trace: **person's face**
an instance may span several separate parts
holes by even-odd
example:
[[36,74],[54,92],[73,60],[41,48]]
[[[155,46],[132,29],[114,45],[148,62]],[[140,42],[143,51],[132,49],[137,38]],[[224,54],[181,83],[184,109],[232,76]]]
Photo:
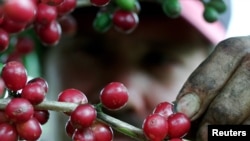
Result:
[[[123,83],[127,86],[130,93],[130,103],[128,108],[133,109],[134,106],[136,110],[132,110],[131,116],[127,115],[126,118],[134,118],[134,115],[140,115],[141,120],[146,115],[151,112],[156,105],[164,100],[170,102],[174,100],[182,85],[189,75],[207,55],[207,50],[209,46],[208,42],[204,39],[200,33],[182,19],[152,18],[140,19],[138,27],[130,34],[123,34],[111,29],[106,33],[102,34],[96,34],[96,36],[89,36],[84,33],[80,36],[64,40],[56,47],[52,49],[46,58],[48,67],[47,68],[48,83],[50,84],[55,98],[59,92],[67,88],[77,88],[86,94],[92,104],[99,101],[99,93],[104,86],[110,82],[115,81],[119,81]],[[150,56],[151,52],[156,52],[156,54]],[[135,120],[141,123],[138,117]],[[92,28],[91,26],[85,28]],[[154,60],[155,57],[159,59]]]

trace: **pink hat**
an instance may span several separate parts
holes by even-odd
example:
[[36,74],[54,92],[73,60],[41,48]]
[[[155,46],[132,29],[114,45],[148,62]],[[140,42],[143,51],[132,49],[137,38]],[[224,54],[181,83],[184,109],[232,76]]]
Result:
[[226,38],[226,31],[229,19],[230,14],[229,5],[229,0],[225,1],[228,7],[227,12],[225,12],[219,20],[213,23],[210,23],[204,20],[202,13],[203,13],[204,7],[201,1],[195,0],[180,0],[181,6],[182,7],[181,16],[185,19],[191,24],[199,30],[211,43],[216,44],[220,41]]

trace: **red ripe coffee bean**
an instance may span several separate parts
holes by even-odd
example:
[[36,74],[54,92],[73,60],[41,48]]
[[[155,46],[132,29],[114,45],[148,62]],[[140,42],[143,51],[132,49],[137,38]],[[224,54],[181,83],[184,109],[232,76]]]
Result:
[[27,100],[23,98],[12,98],[6,106],[5,111],[6,116],[12,121],[15,122],[24,122],[28,120],[32,117],[34,113],[34,109],[32,104]]
[[95,140],[98,141],[112,141],[113,139],[113,132],[112,128],[108,125],[101,122],[96,121],[95,123],[91,125],[91,128],[95,137]]
[[53,21],[56,20],[57,16],[57,11],[55,6],[51,6],[47,4],[41,3],[39,4],[38,4],[37,8],[37,12],[36,16],[35,21],[36,22],[39,24],[41,24],[45,25],[49,24]]
[[34,42],[31,38],[27,37],[19,37],[18,36],[17,41],[15,45],[15,50],[19,53],[23,55],[27,54],[33,51],[33,50],[35,46]]
[[21,97],[26,99],[30,101],[32,103],[30,104],[36,105],[42,102],[45,98],[45,94],[46,94],[43,86],[37,83],[28,83],[28,84],[23,87],[25,88],[23,88],[21,93]]
[[23,139],[28,140],[38,140],[40,137],[42,133],[41,125],[40,125],[39,121],[35,118],[34,117],[25,122],[17,123],[16,126],[17,131],[19,136]]
[[24,31],[25,27],[26,29],[27,23],[22,23],[16,22],[6,17],[1,24],[1,28],[3,29],[10,34],[18,33],[22,31]]
[[5,85],[3,80],[0,76],[0,98],[3,98],[5,93]]
[[83,104],[88,103],[88,100],[85,94],[81,91],[77,89],[73,88],[69,88],[67,89],[66,89],[59,93],[58,98],[57,100],[61,102],[69,102],[79,104]]
[[181,113],[175,113],[171,115],[170,115],[168,119],[168,123],[169,129],[168,136],[171,138],[180,138],[184,136],[186,134],[187,134],[191,126],[191,122],[190,120],[185,114]]
[[2,23],[5,17],[4,16],[3,5],[0,5],[0,25]]
[[34,113],[33,117],[37,119],[42,126],[43,124],[44,126],[45,122],[46,124],[49,118],[50,114],[48,110],[35,110]]
[[8,123],[1,123],[0,126],[0,137],[1,141],[17,141],[18,139],[18,135],[16,130],[14,126]]
[[36,6],[40,3],[40,0],[31,0]]
[[3,80],[4,81],[7,88],[13,91],[17,91],[21,89],[26,85],[27,81],[27,73],[26,69],[23,65],[22,63],[15,61],[9,61],[11,62],[7,62],[3,67],[2,71],[1,76]]
[[116,30],[126,33],[129,33],[133,31],[137,26],[139,22],[139,20],[138,16],[135,12],[131,11],[123,10],[119,9],[117,10],[113,13],[113,17],[112,20]]
[[22,55],[19,53],[14,51],[14,52],[9,53],[5,61],[5,63],[11,62],[12,61],[16,61],[22,63]]
[[70,121],[73,126],[74,127],[80,129],[88,127],[92,125],[96,119],[97,113],[94,107],[92,106],[94,105],[88,104],[81,104],[77,106],[71,114],[70,117]]
[[65,1],[60,4],[61,5],[56,6],[57,8],[57,12],[59,16],[63,16],[70,13],[75,9],[77,4],[77,0],[63,0]]
[[7,116],[4,111],[0,110],[0,124],[3,123],[5,123],[9,121],[9,118],[8,120]]
[[72,137],[76,129],[77,128],[74,128],[69,119],[66,123],[65,128],[66,134],[70,137]]
[[33,1],[29,0],[5,0],[4,3],[3,7],[5,15],[13,21],[23,23],[28,23],[32,21],[34,19],[36,11],[36,6]]
[[9,32],[8,34],[5,30],[1,29],[0,30],[0,52],[4,52],[6,49],[7,51],[7,49],[9,45],[9,41],[10,37],[9,36]]
[[64,0],[41,0],[41,3],[47,4],[52,6],[56,6],[61,4]]
[[44,89],[45,93],[49,92],[48,91],[48,84],[46,80],[44,78],[40,77],[35,77],[37,78],[34,78],[28,81],[28,85],[30,83],[37,83],[41,85]]
[[167,136],[168,132],[168,123],[165,119],[164,117],[159,114],[155,113],[156,114],[151,114],[146,117],[143,122],[142,128],[144,133],[147,138],[153,141],[161,141]]
[[39,24],[35,24],[35,30],[39,38],[43,44],[51,46],[56,45],[59,41],[61,37],[61,27],[57,20],[55,20],[50,23],[51,24],[45,25]]
[[[60,102],[67,102],[79,104],[83,104],[88,103],[88,100],[85,94],[81,91],[77,89],[73,88],[69,88],[67,89],[66,89],[59,93],[57,101],[58,100]],[[65,112],[65,114],[69,115],[72,113],[70,112]]]
[[90,0],[90,3],[94,6],[101,7],[105,6],[109,4],[111,0]]
[[157,113],[163,116],[167,120],[169,116],[173,114],[173,104],[168,102],[162,102],[160,103],[154,108],[153,113]]
[[100,100],[104,107],[110,110],[118,110],[122,108],[127,104],[129,96],[127,88],[121,83],[119,82],[111,82],[102,89],[100,93]]
[[74,141],[98,141],[94,139],[96,138],[95,137],[93,131],[88,127],[89,128],[77,129],[76,130],[73,135],[72,138]]
[[68,14],[58,19],[59,23],[60,24],[62,29],[62,33],[65,35],[67,35],[71,36],[75,34],[77,30],[77,24],[76,19],[70,14]]

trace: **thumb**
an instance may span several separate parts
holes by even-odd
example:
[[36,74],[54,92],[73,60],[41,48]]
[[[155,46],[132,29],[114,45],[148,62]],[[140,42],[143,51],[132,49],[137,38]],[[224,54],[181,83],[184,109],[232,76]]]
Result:
[[250,38],[246,36],[247,37],[238,37],[230,38],[226,40],[220,42],[216,47],[214,51],[210,54],[206,60],[201,63],[195,71],[191,74],[186,82],[182,88],[179,94],[176,99],[176,111],[185,113],[191,120],[195,120],[204,113],[208,106],[217,94],[227,82],[238,66],[242,59],[249,51],[248,47],[250,42]]

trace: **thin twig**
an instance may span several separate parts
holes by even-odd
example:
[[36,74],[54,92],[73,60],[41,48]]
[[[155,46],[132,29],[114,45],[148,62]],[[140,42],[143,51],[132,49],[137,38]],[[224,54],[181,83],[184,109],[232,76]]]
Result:
[[[101,121],[109,125],[115,130],[123,134],[135,139],[139,141],[146,141],[146,139],[144,135],[142,130],[129,124],[125,122],[110,116],[102,112],[98,111],[97,118],[98,118],[97,120]],[[40,110],[49,110],[59,112],[71,112],[79,105],[74,103],[63,102],[53,101],[46,100],[41,103],[37,105],[34,106],[35,109]],[[0,99],[0,108],[1,110],[5,109],[6,105],[9,103],[10,99],[8,98],[4,99]]]
[[144,135],[142,130],[139,128],[133,126],[125,122],[119,120],[106,114],[102,112],[98,112],[97,116],[100,121],[107,123],[114,129],[119,132],[124,134],[136,140],[141,141],[146,141],[147,139]]

